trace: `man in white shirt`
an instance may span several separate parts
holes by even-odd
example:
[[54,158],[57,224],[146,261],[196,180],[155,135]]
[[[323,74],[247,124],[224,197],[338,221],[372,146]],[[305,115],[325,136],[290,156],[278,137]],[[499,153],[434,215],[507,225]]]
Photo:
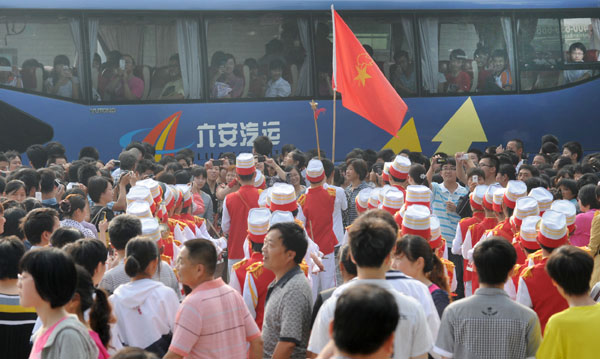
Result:
[[289,97],[291,93],[291,87],[288,81],[282,78],[284,64],[281,60],[277,59],[272,61],[271,62],[269,67],[270,71],[270,75],[271,79],[267,82],[267,88],[265,93],[265,97]]
[[333,319],[336,305],[340,295],[348,289],[360,284],[371,284],[385,289],[395,297],[401,319],[396,327],[394,339],[394,358],[426,358],[433,344],[433,338],[429,329],[422,306],[415,300],[396,291],[385,278],[385,274],[391,263],[391,252],[396,240],[396,234],[387,222],[375,216],[365,215],[358,219],[353,225],[349,232],[349,242],[352,259],[357,265],[358,278],[353,280],[338,288],[334,293],[331,298],[326,301],[320,309],[312,329],[308,347],[308,351],[315,354],[321,354],[327,357],[332,353],[333,344],[330,340],[329,329],[329,323]]

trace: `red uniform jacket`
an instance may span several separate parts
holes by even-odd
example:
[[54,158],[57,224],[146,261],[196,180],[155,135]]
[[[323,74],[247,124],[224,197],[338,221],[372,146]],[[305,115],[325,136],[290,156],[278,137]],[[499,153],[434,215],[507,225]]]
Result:
[[243,245],[245,239],[247,235],[247,223],[248,213],[250,209],[259,207],[258,202],[259,193],[257,189],[250,185],[244,185],[236,192],[228,194],[225,202],[230,219],[230,225],[228,241],[228,255],[230,259],[239,259],[244,258]]
[[334,188],[329,187],[326,191],[321,185],[320,187],[310,188],[307,194],[301,196],[298,201],[302,208],[303,213],[306,219],[305,227],[308,234],[319,247],[320,251],[325,255],[331,254],[334,250],[334,247],[337,243],[337,239],[333,231],[333,214],[336,196],[336,192]]
[[[475,248],[475,246],[486,231],[494,228],[497,224],[497,220],[494,216],[494,218],[484,218],[481,222],[470,227],[471,233],[472,248]],[[479,283],[475,268],[473,263],[470,261],[465,272],[465,273],[469,273],[469,277],[464,281],[472,280],[472,292],[474,293],[477,288]]]

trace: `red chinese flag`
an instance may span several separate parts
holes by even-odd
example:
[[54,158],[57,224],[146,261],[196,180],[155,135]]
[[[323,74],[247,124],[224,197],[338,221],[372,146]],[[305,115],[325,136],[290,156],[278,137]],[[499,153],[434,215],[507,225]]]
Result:
[[332,9],[334,17],[334,61],[333,66],[334,70],[333,83],[334,89],[343,94],[342,101],[343,106],[365,118],[377,126],[394,136],[396,135],[401,126],[407,110],[407,106],[388,81],[375,62],[368,54],[350,29],[338,14]]

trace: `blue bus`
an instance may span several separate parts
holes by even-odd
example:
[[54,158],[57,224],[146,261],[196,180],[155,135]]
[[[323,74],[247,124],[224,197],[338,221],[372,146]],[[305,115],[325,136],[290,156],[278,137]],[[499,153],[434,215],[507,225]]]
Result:
[[586,150],[599,150],[595,136],[599,128],[600,70],[600,2],[596,0],[551,0],[535,1],[501,0],[296,1],[181,0],[174,2],[151,0],[86,2],[67,0],[17,2],[13,0],[0,0],[0,150],[15,149],[23,152],[30,144],[61,141],[73,160],[84,145],[97,147],[105,160],[116,157],[130,141],[144,141],[156,146],[157,160],[185,148],[193,149],[200,161],[223,153],[249,151],[256,136],[267,135],[273,140],[275,154],[288,142],[304,150],[317,148],[310,101],[314,99],[324,111],[319,118],[320,144],[328,157],[332,157],[333,109],[331,78],[332,39],[330,7],[332,3],[409,106],[398,136],[391,136],[342,106],[338,96],[335,159],[340,160],[355,147],[447,153],[505,143],[512,138],[523,139],[526,152],[537,153],[541,134],[554,133],[562,139],[577,139]]

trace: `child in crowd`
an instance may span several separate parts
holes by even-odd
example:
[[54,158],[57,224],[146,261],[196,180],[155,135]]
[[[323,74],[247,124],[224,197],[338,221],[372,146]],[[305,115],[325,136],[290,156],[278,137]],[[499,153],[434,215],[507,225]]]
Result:
[[493,52],[491,64],[492,70],[492,76],[490,76],[486,82],[485,90],[489,92],[510,91],[512,90],[513,82],[512,75],[508,66],[508,57],[505,49],[498,49]]
[[[561,77],[559,80],[559,84],[567,84],[580,81],[584,81],[592,76],[592,70],[586,69],[578,69],[574,70],[566,70],[561,73]],[[570,45],[568,54],[569,58],[569,63],[583,63],[586,51],[586,47],[580,42],[577,42]]]
[[459,93],[466,92],[470,91],[471,85],[471,79],[467,73],[463,69],[464,62],[466,58],[465,52],[461,49],[456,49],[451,52],[449,59],[450,61],[449,70],[446,74],[447,87],[446,92],[451,93]]

